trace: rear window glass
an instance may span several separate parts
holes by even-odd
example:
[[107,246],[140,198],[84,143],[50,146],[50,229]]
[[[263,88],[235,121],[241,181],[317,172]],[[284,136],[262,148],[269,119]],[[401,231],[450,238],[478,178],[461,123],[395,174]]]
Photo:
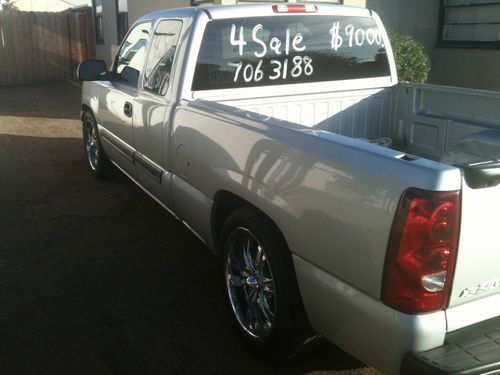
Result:
[[192,87],[193,91],[314,82],[390,76],[390,68],[383,39],[374,20],[370,18],[339,16],[293,16],[258,17],[218,20],[207,24],[198,58]]

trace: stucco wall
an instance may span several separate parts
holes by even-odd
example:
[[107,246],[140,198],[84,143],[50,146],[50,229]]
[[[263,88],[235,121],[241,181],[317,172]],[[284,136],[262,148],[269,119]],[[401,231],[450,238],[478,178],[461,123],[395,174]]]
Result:
[[375,10],[381,17],[387,29],[408,33],[425,46],[432,62],[432,67],[429,82],[438,84],[494,90],[500,90],[500,50],[443,48],[436,47],[438,34],[439,16],[439,1],[405,0],[394,1],[390,0],[366,0],[367,8]]
[[344,0],[344,5],[352,6],[365,7],[366,7],[366,4],[367,0]]
[[145,14],[155,11],[165,9],[172,8],[187,7],[191,4],[190,0],[171,0],[167,1],[163,0],[150,0],[144,1],[134,0],[132,1],[128,0],[128,9],[129,25],[131,25],[139,18]]
[[[168,2],[164,0],[154,0],[140,1],[136,0],[132,1],[128,1],[129,22],[130,26],[137,19],[143,15],[150,12],[163,9],[190,6],[191,2],[190,0],[169,0]],[[345,5],[361,6],[365,7],[366,0],[345,0]],[[214,3],[223,5],[234,4],[238,1],[234,0],[213,0]],[[298,2],[301,0],[289,0],[290,3]],[[308,2],[313,0],[304,0]],[[251,2],[251,0],[243,2]]]
[[[432,67],[430,82],[434,83],[496,90],[500,90],[500,50],[453,49],[447,48],[436,48],[439,14],[439,0],[344,0],[345,5],[366,7],[377,12],[388,29],[408,33],[424,45],[432,61]],[[115,0],[103,0],[104,12],[104,26],[105,44],[97,44],[97,56],[110,64],[118,48],[117,43],[116,17]],[[190,0],[128,0],[129,25],[144,14],[161,9],[190,6]],[[232,4],[236,0],[214,0],[214,3]],[[288,0],[293,3],[298,0]]]
[[439,16],[439,1],[419,0],[366,0],[366,7],[373,10],[378,13],[387,29],[390,30],[408,33],[425,46],[428,53],[432,58],[433,51],[436,41]]
[[433,61],[434,65],[431,83],[491,90],[500,91],[500,50],[476,49],[435,48]]
[[[103,0],[104,36],[104,43],[96,46],[97,58],[105,60],[109,67],[118,49],[117,41],[116,6],[114,0]],[[128,15],[129,25],[131,25],[139,18],[145,14],[155,11],[163,9],[182,7],[186,7],[191,5],[191,0],[128,0]],[[366,0],[345,0],[345,5],[361,6],[365,6]],[[214,0],[214,4],[234,4],[237,0]],[[297,0],[289,0],[289,2],[297,2]]]
[[103,0],[103,27],[104,43],[96,43],[96,54],[97,58],[105,61],[110,68],[115,55],[118,47],[117,44],[118,43],[116,9],[116,5],[115,0]]

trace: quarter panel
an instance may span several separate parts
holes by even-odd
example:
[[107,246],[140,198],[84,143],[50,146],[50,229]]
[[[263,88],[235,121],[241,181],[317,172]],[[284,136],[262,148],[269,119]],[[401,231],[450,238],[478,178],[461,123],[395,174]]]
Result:
[[278,120],[265,118],[257,114],[210,102],[182,103],[176,114],[172,138],[174,157],[173,172],[211,200],[220,189],[231,191],[249,201],[271,217],[282,231],[292,252],[344,280],[375,298],[379,298],[381,280],[387,242],[396,206],[403,191],[411,186],[435,190],[451,190],[460,188],[460,173],[457,169],[423,159],[408,161],[398,158],[399,152],[327,132],[305,129]]

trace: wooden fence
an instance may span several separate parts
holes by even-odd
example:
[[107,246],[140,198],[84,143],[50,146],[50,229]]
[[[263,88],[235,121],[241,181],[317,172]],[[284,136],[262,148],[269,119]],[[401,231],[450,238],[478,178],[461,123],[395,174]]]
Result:
[[95,58],[95,42],[91,8],[85,8],[78,11],[69,11],[57,13],[39,12],[0,11],[0,85],[8,85],[65,80],[75,78],[76,69],[80,61],[91,58]]

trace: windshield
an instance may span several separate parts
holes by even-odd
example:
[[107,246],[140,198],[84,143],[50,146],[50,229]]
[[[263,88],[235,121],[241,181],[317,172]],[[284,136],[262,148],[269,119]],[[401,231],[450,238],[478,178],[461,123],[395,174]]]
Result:
[[258,17],[218,20],[207,23],[198,59],[192,87],[193,91],[204,90],[329,81],[390,76],[390,68],[384,42],[375,21],[371,18],[340,16],[301,16]]

